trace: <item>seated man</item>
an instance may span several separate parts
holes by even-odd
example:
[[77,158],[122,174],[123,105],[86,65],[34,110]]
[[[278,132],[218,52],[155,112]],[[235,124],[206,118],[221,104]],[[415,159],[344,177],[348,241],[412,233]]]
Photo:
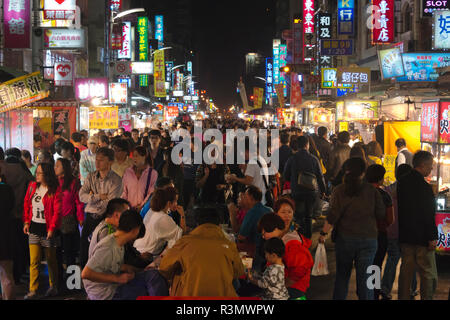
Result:
[[238,278],[244,274],[244,267],[235,244],[227,239],[222,229],[218,226],[219,222],[217,211],[214,207],[202,207],[200,208],[195,208],[195,214],[198,225],[189,235],[186,235],[177,241],[175,245],[166,252],[161,261],[159,270],[164,277],[171,283],[171,296],[201,296],[238,297],[233,286],[233,280]]
[[167,284],[164,278],[155,270],[148,270],[143,272],[135,273],[131,266],[124,264],[125,249],[124,246],[128,243],[133,243],[145,229],[142,219],[137,211],[127,210],[121,214],[117,231],[103,238],[95,247],[92,254],[82,272],[82,276],[84,287],[90,300],[133,300],[140,296],[166,296],[169,294]]

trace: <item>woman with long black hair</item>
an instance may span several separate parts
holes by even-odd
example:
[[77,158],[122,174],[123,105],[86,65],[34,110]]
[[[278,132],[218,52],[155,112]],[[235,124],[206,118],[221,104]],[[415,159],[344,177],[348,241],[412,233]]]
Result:
[[79,191],[81,187],[80,181],[73,176],[71,161],[60,157],[55,164],[55,173],[59,181],[59,185],[61,189],[62,212],[61,225],[62,241],[63,259],[62,263],[66,266],[75,265],[77,253],[79,249],[80,235],[78,225],[82,226],[84,219],[84,205],[79,198]]
[[58,273],[56,251],[59,240],[56,234],[60,227],[61,223],[61,193],[58,180],[55,174],[54,167],[47,163],[40,163],[36,171],[36,181],[30,182],[24,200],[24,214],[23,218],[24,224],[24,233],[29,235],[30,265],[30,283],[29,292],[24,299],[35,299],[38,297],[37,292],[39,284],[39,269],[41,262],[41,252],[44,248],[49,274],[49,282],[50,286],[45,295],[46,297],[50,296],[54,296],[58,294]]
[[345,300],[348,292],[348,286],[354,263],[356,268],[357,292],[360,300],[373,300],[375,292],[367,287],[367,269],[373,262],[377,249],[377,220],[385,219],[385,209],[381,195],[374,186],[368,183],[363,179],[366,171],[366,162],[361,158],[349,158],[343,165],[345,175],[342,184],[333,189],[330,205],[330,210],[319,240],[322,244],[329,231],[334,227],[332,238],[335,242],[336,262],[336,276],[333,299],[338,300]]

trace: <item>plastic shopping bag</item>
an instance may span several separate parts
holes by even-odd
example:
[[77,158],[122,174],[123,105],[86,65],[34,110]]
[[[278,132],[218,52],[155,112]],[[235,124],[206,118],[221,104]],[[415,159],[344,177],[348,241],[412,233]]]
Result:
[[315,254],[315,259],[314,265],[312,269],[311,275],[316,276],[324,275],[328,275],[329,274],[327,261],[327,257],[325,247],[323,243],[319,243]]

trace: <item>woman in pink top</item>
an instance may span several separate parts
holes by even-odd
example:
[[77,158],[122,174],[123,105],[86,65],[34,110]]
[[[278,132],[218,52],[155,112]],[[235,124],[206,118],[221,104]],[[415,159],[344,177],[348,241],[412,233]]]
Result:
[[130,202],[131,206],[140,212],[143,206],[146,202],[151,194],[153,193],[158,174],[156,170],[152,169],[152,160],[144,147],[138,145],[133,152],[132,158],[134,165],[126,170],[122,178],[123,184],[123,192],[122,197]]
[[71,161],[61,158],[56,161],[54,168],[56,176],[58,177],[60,190],[62,194],[62,211],[61,209],[62,215],[61,230],[62,236],[63,264],[66,266],[75,265],[77,253],[79,249],[80,235],[78,225],[82,226],[84,218],[84,205],[79,198],[79,191],[81,187],[80,181],[73,176]]

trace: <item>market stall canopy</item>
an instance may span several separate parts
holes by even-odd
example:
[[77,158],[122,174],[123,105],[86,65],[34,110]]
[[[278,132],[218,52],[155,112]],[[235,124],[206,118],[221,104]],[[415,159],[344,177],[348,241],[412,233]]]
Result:
[[26,75],[27,73],[22,71],[11,68],[6,67],[4,66],[0,66],[0,83],[6,82],[15,78],[17,78]]
[[39,71],[31,74],[25,75],[5,82],[0,85],[0,113],[6,112],[15,109],[19,108],[33,102],[41,100],[49,96],[49,91]]

